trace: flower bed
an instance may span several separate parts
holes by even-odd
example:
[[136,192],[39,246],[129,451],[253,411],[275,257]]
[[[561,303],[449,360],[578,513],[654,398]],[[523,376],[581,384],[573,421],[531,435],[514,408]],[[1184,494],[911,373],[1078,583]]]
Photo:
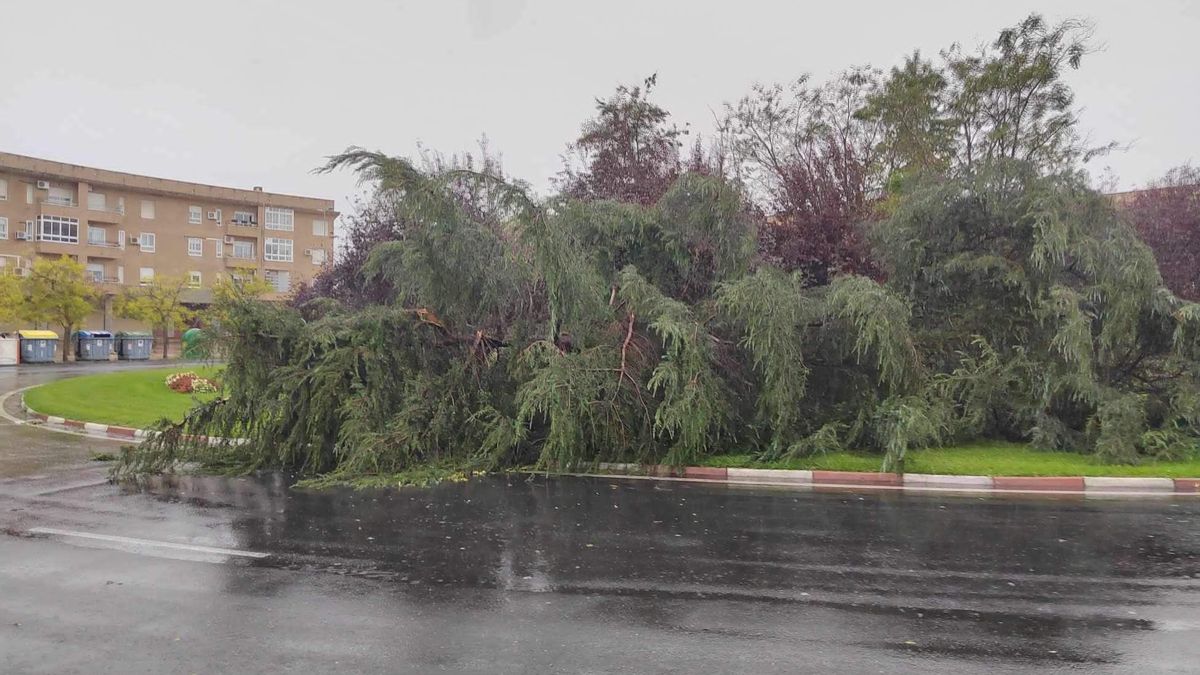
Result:
[[202,377],[193,371],[187,371],[169,374],[165,380],[165,385],[173,391],[180,393],[215,393],[220,389],[217,381]]

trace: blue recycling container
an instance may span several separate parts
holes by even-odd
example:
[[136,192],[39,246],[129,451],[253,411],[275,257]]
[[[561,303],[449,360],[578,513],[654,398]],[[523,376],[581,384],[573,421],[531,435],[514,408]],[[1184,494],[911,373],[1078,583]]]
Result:
[[114,337],[112,333],[107,331],[95,331],[81,330],[75,332],[74,337],[76,361],[109,361],[113,352]]

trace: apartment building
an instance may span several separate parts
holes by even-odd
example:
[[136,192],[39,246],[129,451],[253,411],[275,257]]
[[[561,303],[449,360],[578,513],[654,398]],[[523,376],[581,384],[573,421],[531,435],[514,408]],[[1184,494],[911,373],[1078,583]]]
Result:
[[202,305],[211,301],[211,285],[227,276],[259,276],[272,284],[280,298],[295,284],[311,279],[325,262],[333,258],[335,209],[332,200],[268,193],[257,187],[250,189],[227,188],[86,167],[0,152],[0,273],[24,275],[38,256],[70,256],[85,264],[87,275],[103,289],[104,303],[89,328],[122,328],[112,314],[112,299],[124,288],[137,285],[160,275],[186,278],[190,286],[187,302]]

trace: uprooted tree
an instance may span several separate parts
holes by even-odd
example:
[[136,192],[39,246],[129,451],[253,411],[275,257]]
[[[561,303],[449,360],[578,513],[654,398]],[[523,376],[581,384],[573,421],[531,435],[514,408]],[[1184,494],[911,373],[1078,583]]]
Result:
[[[761,257],[753,186],[719,171],[681,171],[665,188],[644,192],[569,191],[541,201],[494,171],[428,166],[355,148],[331,159],[325,170],[351,169],[375,188],[370,207],[388,233],[360,253],[355,269],[342,269],[339,289],[286,307],[232,292],[220,299],[227,396],[205,404],[125,456],[119,472],[159,471],[190,461],[234,471],[284,467],[333,479],[472,471],[526,465],[565,467],[599,461],[689,462],[734,448],[776,458],[840,449],[877,453],[885,470],[899,470],[909,449],[940,442],[990,437],[1021,439],[1128,462],[1195,452],[1200,421],[1200,309],[1165,290],[1152,255],[1131,228],[1064,158],[1075,156],[1076,138],[1070,115],[1019,132],[959,125],[939,147],[958,150],[987,136],[997,152],[925,163],[918,142],[857,141],[852,175],[865,199],[887,204],[861,234],[874,253],[869,277],[846,265],[778,265]],[[1044,67],[1059,68],[1079,48],[1070,33],[1029,20],[1001,37],[985,62],[969,62],[1022,91],[1033,85],[1017,63],[1050,50]],[[835,186],[821,170],[790,184],[765,175],[780,204],[803,202],[808,184]],[[792,159],[830,158],[819,142],[803,139]],[[337,295],[353,288],[370,289],[372,302],[346,303]],[[886,128],[901,119],[904,95],[890,100]],[[1051,144],[1053,153],[1025,156],[1022,143]],[[882,109],[855,93],[863,117]],[[989,106],[1005,97],[976,91]],[[205,436],[245,438],[238,442],[209,442]],[[906,134],[938,126],[906,124]]]

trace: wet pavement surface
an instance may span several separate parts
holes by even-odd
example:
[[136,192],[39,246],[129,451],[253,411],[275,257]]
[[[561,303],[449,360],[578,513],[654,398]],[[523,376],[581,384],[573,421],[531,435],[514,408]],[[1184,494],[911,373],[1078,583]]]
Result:
[[[1048,673],[1200,672],[1200,501],[1186,496],[1144,500],[926,495],[866,491],[826,492],[682,482],[510,476],[423,489],[306,491],[290,489],[287,477],[158,479],[120,488],[104,482],[106,467],[85,458],[118,447],[114,441],[66,436],[2,423],[0,432],[0,542],[0,673],[110,672],[787,673],[809,672]],[[22,447],[40,458],[22,463]]]

